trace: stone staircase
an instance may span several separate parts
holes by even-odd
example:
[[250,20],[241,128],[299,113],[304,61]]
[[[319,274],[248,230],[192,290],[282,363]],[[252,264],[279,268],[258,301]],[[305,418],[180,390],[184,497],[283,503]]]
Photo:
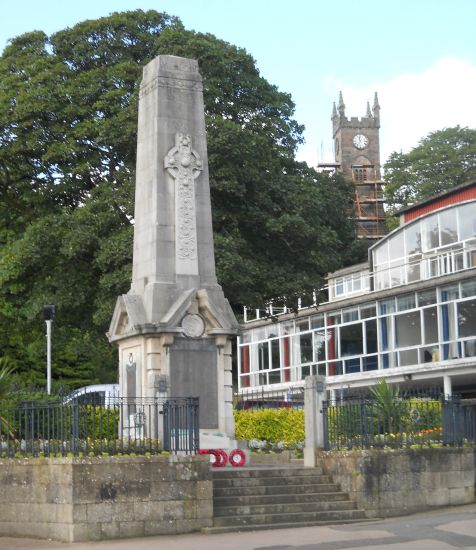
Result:
[[216,468],[213,472],[214,526],[205,531],[210,532],[224,532],[281,528],[340,523],[348,523],[365,520],[366,516],[364,510],[357,510],[354,502],[350,501],[348,495],[340,490],[339,486],[334,484],[330,476],[322,474],[321,470],[290,466],[288,467],[259,467],[237,468],[222,470]]

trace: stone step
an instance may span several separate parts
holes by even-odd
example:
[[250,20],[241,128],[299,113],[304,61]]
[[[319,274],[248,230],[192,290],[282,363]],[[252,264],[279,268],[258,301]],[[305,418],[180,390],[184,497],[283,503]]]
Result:
[[247,506],[269,504],[273,504],[277,502],[285,504],[298,503],[310,503],[326,501],[331,502],[340,501],[344,501],[348,499],[348,495],[342,492],[303,493],[299,492],[295,494],[257,495],[253,494],[246,496],[230,496],[227,494],[224,496],[218,496],[214,497],[214,505],[215,509],[227,506]]
[[276,514],[290,514],[305,513],[325,511],[342,511],[355,510],[355,503],[349,500],[342,501],[328,501],[308,502],[286,503],[281,502],[273,504],[266,504],[230,506],[222,506],[214,507],[214,518],[226,516],[231,517],[264,515],[268,516]]
[[267,525],[271,526],[280,525],[287,523],[296,526],[296,524],[306,522],[324,522],[337,521],[343,523],[350,520],[365,519],[365,512],[362,510],[332,510],[330,511],[319,511],[307,512],[285,513],[248,515],[241,515],[214,517],[214,527],[229,527]]
[[247,467],[245,468],[238,468],[216,469],[212,470],[213,479],[220,479],[255,478],[297,476],[302,476],[311,477],[317,475],[322,475],[322,469],[318,468],[309,468],[293,467],[279,468]]
[[214,489],[213,493],[214,497],[251,496],[273,495],[290,494],[330,493],[340,492],[339,485],[332,483],[324,483],[300,485],[269,485],[267,486],[250,484],[245,486],[220,487],[216,487],[214,481]]
[[228,478],[213,477],[213,485],[218,488],[229,487],[265,486],[280,485],[293,485],[316,484],[328,484],[332,482],[330,476],[324,475],[318,475],[300,476],[283,476],[247,477],[232,477]]
[[202,528],[201,532],[205,534],[217,534],[233,532],[237,532],[269,530],[292,528],[307,527],[313,526],[349,524],[367,522],[368,518],[363,517],[356,519],[350,519],[346,518],[335,520],[313,521],[294,522],[290,523],[270,524],[251,525],[229,526],[212,527]]

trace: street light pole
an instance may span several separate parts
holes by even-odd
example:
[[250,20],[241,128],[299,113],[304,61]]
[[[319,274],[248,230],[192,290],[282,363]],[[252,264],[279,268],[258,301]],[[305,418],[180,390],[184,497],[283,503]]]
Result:
[[50,395],[51,393],[51,335],[52,319],[48,319],[46,322],[46,327],[47,349],[47,394]]
[[49,305],[45,305],[43,309],[45,322],[46,322],[46,328],[47,350],[47,394],[50,395],[51,393],[51,341],[52,323],[54,318],[55,312],[55,306],[51,304]]

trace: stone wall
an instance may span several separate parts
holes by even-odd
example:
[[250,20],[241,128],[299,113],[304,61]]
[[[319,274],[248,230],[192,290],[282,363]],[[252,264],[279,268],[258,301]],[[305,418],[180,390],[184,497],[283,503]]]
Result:
[[322,467],[324,473],[332,475],[335,482],[340,484],[343,490],[356,502],[358,507],[366,510],[368,517],[386,517],[402,515],[426,510],[432,507],[476,503],[475,482],[476,449],[439,449],[378,450],[339,452],[318,452],[317,464]]
[[0,459],[0,536],[16,536],[46,538],[70,542],[153,535],[186,533],[211,526],[213,514],[212,483],[208,456],[146,456],[142,457],[112,457],[41,459]]

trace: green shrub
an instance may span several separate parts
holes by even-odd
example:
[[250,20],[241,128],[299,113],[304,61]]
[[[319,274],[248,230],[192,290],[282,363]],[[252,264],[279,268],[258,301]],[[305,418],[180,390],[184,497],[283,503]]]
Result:
[[109,409],[104,407],[88,405],[80,405],[78,413],[79,429],[79,437],[83,437],[87,436],[93,439],[116,439],[119,435],[119,426],[120,412],[118,408],[113,408]]
[[436,400],[421,398],[419,399],[413,398],[408,400],[407,413],[404,418],[407,430],[415,432],[423,430],[429,430],[443,427],[442,426],[442,414],[443,406],[441,402]]
[[304,441],[304,411],[300,409],[283,408],[281,409],[265,409],[253,411],[235,411],[235,433],[237,438],[248,441],[253,440],[265,440],[270,443],[276,443],[283,442],[288,447],[292,447]]

